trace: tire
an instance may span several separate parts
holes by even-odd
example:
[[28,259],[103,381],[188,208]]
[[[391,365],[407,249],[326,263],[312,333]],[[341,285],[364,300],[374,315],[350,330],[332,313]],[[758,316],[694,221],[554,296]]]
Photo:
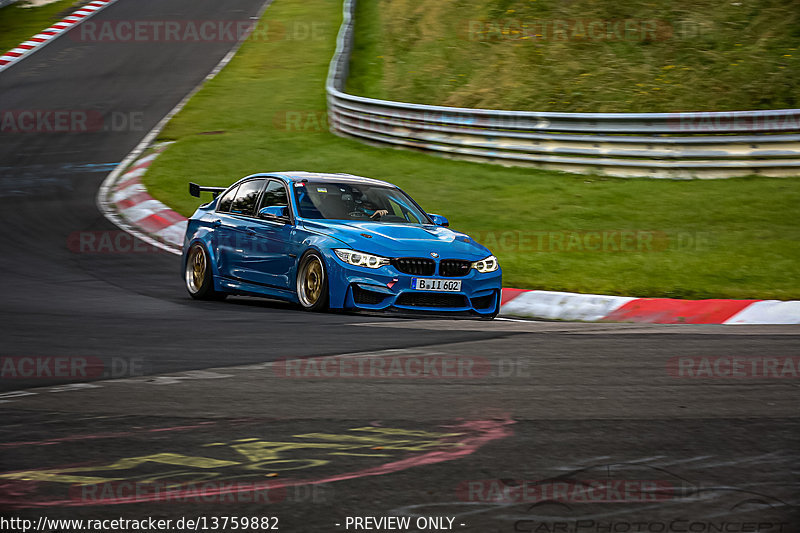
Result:
[[499,312],[499,307],[492,313],[487,315],[483,315],[479,318],[482,320],[492,320],[496,318],[498,316]]
[[207,251],[201,244],[195,243],[189,249],[184,270],[184,279],[187,290],[192,298],[199,300],[223,300],[228,294],[215,291],[214,286],[213,275],[209,258]]
[[298,301],[303,310],[310,311],[323,311],[327,309],[329,297],[327,273],[326,274],[324,258],[317,252],[312,250],[303,255],[299,263],[296,280],[296,293]]

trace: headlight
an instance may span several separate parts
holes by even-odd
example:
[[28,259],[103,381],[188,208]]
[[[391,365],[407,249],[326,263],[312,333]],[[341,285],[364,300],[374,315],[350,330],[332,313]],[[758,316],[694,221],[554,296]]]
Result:
[[472,268],[476,269],[479,273],[486,273],[495,271],[499,268],[499,264],[497,258],[492,255],[488,257],[476,262],[472,263]]
[[352,265],[365,267],[375,269],[379,268],[390,263],[389,259],[379,256],[368,254],[347,249],[335,249],[333,250],[340,259],[345,262]]

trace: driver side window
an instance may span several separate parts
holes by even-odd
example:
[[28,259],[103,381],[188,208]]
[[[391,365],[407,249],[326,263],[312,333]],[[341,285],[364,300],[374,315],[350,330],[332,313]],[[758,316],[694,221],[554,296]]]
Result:
[[288,206],[288,198],[286,189],[281,181],[274,180],[270,180],[267,185],[266,189],[263,194],[259,209],[271,206]]
[[264,184],[265,180],[261,179],[254,179],[243,183],[240,185],[230,210],[231,213],[249,216],[254,216],[256,203],[260,192]]
[[219,212],[229,212],[232,205],[237,191],[239,187],[238,186],[231,189],[219,200],[217,210]]

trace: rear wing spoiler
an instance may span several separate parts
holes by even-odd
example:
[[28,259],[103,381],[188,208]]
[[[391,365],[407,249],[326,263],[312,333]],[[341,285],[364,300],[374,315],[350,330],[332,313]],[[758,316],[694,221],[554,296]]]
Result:
[[219,194],[227,189],[226,187],[215,187],[201,186],[195,183],[191,182],[189,184],[189,192],[191,196],[199,198],[202,192],[211,192],[215,199]]

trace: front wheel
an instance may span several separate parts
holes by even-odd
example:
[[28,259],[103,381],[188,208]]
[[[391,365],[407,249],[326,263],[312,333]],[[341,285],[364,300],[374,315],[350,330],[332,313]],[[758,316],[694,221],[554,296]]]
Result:
[[500,311],[499,305],[498,308],[493,312],[489,314],[480,316],[480,319],[485,320],[491,320],[495,319],[498,315]]
[[328,305],[328,282],[323,258],[315,251],[309,251],[302,257],[297,271],[296,290],[298,300],[303,309],[307,311],[321,311],[326,309]]
[[200,300],[223,300],[227,295],[214,290],[213,276],[210,262],[208,254],[202,245],[195,243],[190,247],[187,257],[185,268],[185,282],[187,290],[192,298]]

